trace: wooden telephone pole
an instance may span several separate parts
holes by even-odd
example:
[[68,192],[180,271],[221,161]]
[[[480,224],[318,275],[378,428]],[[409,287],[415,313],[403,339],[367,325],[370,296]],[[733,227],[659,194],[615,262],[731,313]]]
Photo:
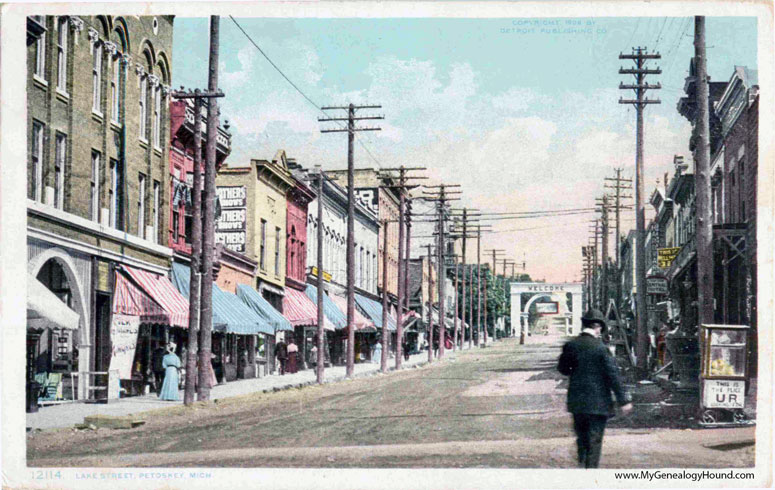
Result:
[[437,275],[438,279],[439,309],[439,359],[444,358],[446,337],[445,324],[445,282],[446,277],[445,248],[445,223],[447,219],[447,213],[446,206],[449,201],[455,200],[459,200],[459,197],[451,197],[461,192],[456,190],[447,190],[450,188],[462,187],[458,184],[442,184],[433,186],[422,186],[427,189],[438,189],[438,191],[425,191],[427,201],[436,201],[438,205],[437,255],[438,265]]
[[179,99],[194,99],[194,169],[192,197],[192,247],[189,286],[189,316],[188,343],[185,362],[186,376],[185,380],[184,405],[191,405],[194,401],[198,376],[197,359],[199,352],[200,313],[201,306],[202,254],[202,147],[202,112],[204,99],[223,97],[223,93],[219,91],[213,92],[197,90],[191,91],[174,91],[172,97]]
[[[426,170],[426,167],[405,167],[403,165],[397,168],[380,169],[380,177],[391,182],[398,182],[393,185],[385,185],[381,187],[396,189],[399,195],[398,247],[397,304],[397,313],[396,352],[395,363],[396,369],[400,369],[402,365],[403,355],[403,310],[406,305],[405,295],[408,295],[406,278],[409,250],[407,246],[405,258],[404,244],[406,196],[407,191],[419,185],[408,185],[408,179],[425,179],[425,177],[406,175],[410,171]],[[387,295],[386,281],[383,285],[383,296]],[[387,248],[384,248],[385,254],[387,254]],[[383,350],[387,347],[383,344]]]
[[608,260],[609,225],[608,214],[609,205],[608,202],[608,196],[604,194],[602,198],[596,200],[599,205],[598,209],[601,214],[600,222],[601,224],[601,251],[602,255],[601,260],[601,295],[600,308],[604,314],[608,304],[609,294],[608,287],[609,283]]
[[347,127],[339,129],[323,129],[320,133],[348,132],[348,205],[347,228],[346,257],[347,281],[347,330],[346,377],[352,377],[354,373],[354,351],[355,331],[353,327],[355,312],[355,305],[354,288],[355,284],[354,243],[354,207],[355,203],[354,188],[354,140],[356,132],[365,131],[377,131],[381,129],[377,127],[367,127],[357,128],[354,122],[364,120],[382,120],[385,116],[366,116],[356,117],[355,112],[361,109],[379,109],[382,105],[363,105],[357,106],[351,103],[347,106],[336,106],[322,107],[321,110],[347,110],[347,118],[318,118],[318,122],[332,122],[347,121]]
[[620,82],[619,89],[634,90],[636,98],[628,100],[620,99],[618,103],[633,105],[636,109],[637,116],[636,127],[636,251],[636,319],[637,341],[636,347],[637,365],[640,377],[645,377],[647,372],[649,339],[646,317],[646,271],[645,248],[645,219],[643,169],[644,163],[644,132],[643,113],[646,106],[650,104],[660,104],[660,99],[649,99],[645,97],[647,90],[660,89],[661,84],[650,84],[645,81],[647,75],[656,74],[661,74],[661,68],[652,69],[646,67],[646,61],[660,59],[661,55],[657,53],[649,54],[646,48],[633,48],[633,54],[620,54],[618,59],[626,59],[635,61],[635,68],[620,68],[619,74],[633,74],[636,84],[624,84]]
[[428,277],[427,287],[428,289],[428,332],[427,336],[428,338],[428,361],[429,363],[433,362],[433,326],[432,309],[433,303],[432,299],[433,293],[433,287],[432,280],[433,282],[432,265],[432,244],[427,244]]
[[[616,245],[615,254],[616,252],[615,267],[617,272],[621,273],[621,266],[620,262],[621,258],[621,227],[620,218],[621,210],[626,209],[632,209],[632,207],[622,205],[622,200],[627,199],[632,199],[631,195],[622,194],[622,191],[632,189],[632,179],[621,178],[622,168],[615,169],[616,177],[611,178],[607,177],[603,180],[607,181],[604,185],[606,188],[611,189],[615,192],[613,196],[614,198],[613,208],[615,213],[616,241]],[[619,308],[622,297],[621,280],[617,279],[616,284],[616,304]]]
[[696,102],[697,112],[697,120],[694,128],[696,173],[695,177],[696,209],[697,276],[699,324],[714,324],[714,286],[712,237],[713,239],[712,218],[710,202],[711,189],[710,170],[709,95],[705,33],[705,16],[696,16],[694,37],[697,78]]

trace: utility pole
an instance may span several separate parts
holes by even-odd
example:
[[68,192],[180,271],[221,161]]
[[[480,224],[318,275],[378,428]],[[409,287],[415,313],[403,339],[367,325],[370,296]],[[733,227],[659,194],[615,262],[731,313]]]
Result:
[[382,329],[381,342],[382,346],[380,363],[382,372],[385,373],[388,371],[388,350],[389,346],[388,337],[388,296],[387,292],[388,272],[388,227],[389,221],[386,219],[382,221],[383,231],[383,271],[382,282],[383,286],[382,305]]
[[[497,260],[496,256],[505,253],[505,250],[501,249],[490,249],[486,251],[493,253],[492,254],[492,262],[493,288],[497,287]],[[487,297],[488,295],[486,286],[485,287],[485,343],[487,340]],[[495,320],[496,322],[495,313],[494,311],[492,316],[493,324],[493,334],[492,338],[493,344],[497,338]]]
[[601,269],[601,310],[605,315],[609,297],[608,292],[608,283],[609,279],[608,272],[608,243],[609,239],[608,224],[608,196],[604,194],[598,201],[600,205],[599,210],[601,214],[601,242],[602,246]]
[[323,256],[324,252],[323,245],[324,236],[323,229],[323,187],[325,176],[319,164],[317,167],[318,172],[317,187],[318,200],[317,213],[317,299],[317,352],[316,367],[317,383],[322,385],[324,377],[325,360],[324,353],[324,338],[325,334],[324,327],[323,289],[324,285],[323,270]]
[[412,207],[412,203],[411,199],[407,198],[406,203],[406,214],[405,218],[406,228],[406,240],[404,264],[404,293],[405,299],[404,303],[406,311],[408,312],[410,308],[409,277],[409,269],[411,254],[411,227]]
[[460,191],[447,189],[462,187],[458,184],[442,184],[433,186],[422,186],[427,189],[438,189],[438,191],[423,191],[429,196],[425,199],[429,201],[436,201],[438,204],[438,245],[437,249],[438,263],[437,278],[438,276],[439,306],[439,321],[440,325],[439,344],[439,359],[444,358],[446,337],[445,320],[445,281],[446,277],[444,224],[446,219],[446,205],[448,201],[460,199],[452,196],[460,193]]
[[476,345],[479,346],[481,335],[481,315],[482,317],[481,306],[482,295],[481,286],[481,225],[477,225],[477,230],[477,334]]
[[453,351],[457,351],[458,339],[459,317],[459,297],[458,293],[460,268],[456,258],[455,260],[455,272],[454,295],[454,321],[453,344]]
[[[699,324],[709,324],[714,322],[714,285],[712,240],[713,236],[710,200],[711,187],[710,174],[709,92],[707,66],[704,16],[696,16],[694,40],[697,75],[696,105],[697,109],[697,120],[694,128],[696,172],[695,179],[696,205],[697,272]],[[638,360],[640,366],[640,354]]]
[[632,188],[632,179],[625,179],[621,177],[622,168],[615,169],[616,177],[612,178],[607,177],[603,180],[612,182],[612,184],[605,183],[604,186],[615,191],[614,197],[615,199],[614,204],[616,227],[616,258],[615,265],[617,273],[616,290],[616,304],[619,308],[622,295],[621,280],[617,277],[621,272],[620,256],[621,254],[620,248],[621,242],[620,213],[622,209],[631,209],[631,206],[623,206],[621,203],[622,200],[632,198],[632,196],[621,194],[621,190],[628,190]]
[[193,404],[196,393],[196,385],[198,376],[197,359],[199,352],[199,338],[201,299],[202,255],[202,129],[202,118],[203,100],[206,99],[225,96],[221,91],[213,93],[196,89],[192,92],[182,90],[173,92],[172,97],[179,99],[194,99],[194,169],[192,197],[192,247],[189,289],[189,336],[185,364],[186,373],[184,397],[184,405]]
[[[399,181],[397,185],[388,185],[383,187],[392,188],[396,190],[399,196],[399,217],[398,224],[399,228],[398,239],[397,312],[396,352],[395,363],[396,369],[401,369],[403,358],[403,310],[406,302],[405,297],[407,293],[407,283],[405,277],[408,271],[407,267],[409,250],[405,250],[408,257],[404,257],[404,241],[406,197],[406,191],[417,186],[407,185],[407,179],[421,179],[426,177],[410,176],[406,175],[408,171],[427,170],[423,167],[404,167],[403,165],[397,168],[380,169],[380,176],[384,179]],[[398,172],[398,177],[393,176],[393,172]]]
[[469,348],[473,347],[474,310],[473,309],[473,269],[469,269],[466,264],[467,256],[467,238],[477,238],[478,235],[473,233],[469,234],[468,225],[478,220],[479,213],[475,212],[471,213],[472,210],[465,208],[462,211],[462,230],[459,228],[455,230],[456,233],[461,232],[457,237],[462,238],[462,267],[463,271],[462,276],[462,314],[461,318],[465,329],[466,319],[466,277],[468,276],[468,289],[469,287],[468,302],[469,319],[468,326],[468,340]]
[[645,221],[643,169],[644,163],[643,159],[644,135],[643,111],[648,104],[660,104],[660,99],[649,99],[645,97],[646,91],[652,89],[661,89],[661,84],[650,84],[645,81],[646,76],[652,74],[661,74],[661,68],[651,69],[645,66],[648,60],[660,59],[661,55],[657,53],[649,54],[646,48],[633,48],[633,53],[628,55],[620,54],[618,59],[625,59],[634,60],[636,67],[627,69],[620,68],[619,74],[632,74],[637,82],[633,85],[620,83],[619,89],[633,89],[637,98],[633,100],[625,100],[620,97],[619,104],[629,104],[635,106],[637,114],[636,135],[636,252],[636,319],[637,341],[636,347],[637,367],[641,378],[646,377],[648,366],[648,357],[649,338],[646,318]]
[[384,116],[368,116],[356,117],[355,112],[360,109],[372,109],[381,108],[381,105],[369,105],[357,106],[351,103],[347,106],[340,106],[322,107],[321,110],[347,110],[347,118],[318,118],[318,122],[330,122],[347,121],[347,128],[321,130],[321,133],[348,132],[348,205],[347,228],[346,257],[347,279],[347,334],[348,332],[346,359],[346,377],[351,378],[354,373],[354,350],[355,332],[353,326],[355,314],[355,307],[354,288],[355,284],[354,243],[354,207],[355,203],[354,188],[354,143],[355,133],[361,131],[377,131],[382,128],[370,127],[356,128],[355,122],[362,120],[373,120],[384,119]]
[[433,303],[432,299],[433,291],[433,286],[432,282],[433,278],[432,269],[432,259],[431,244],[427,244],[428,278],[427,285],[428,289],[428,361],[430,364],[433,360],[433,330],[432,307]]
[[594,226],[592,231],[593,235],[592,253],[593,251],[592,260],[591,283],[592,290],[591,299],[591,308],[598,308],[598,302],[599,296],[598,291],[597,272],[598,266],[597,262],[598,250],[599,226],[599,219],[593,220]]
[[[466,297],[465,293],[466,283],[466,251],[467,229],[467,223],[468,217],[467,212],[467,208],[463,208],[463,220],[462,227],[463,225],[462,246],[462,269],[463,273],[462,282],[462,300],[461,298],[462,306],[463,333],[465,334],[466,322],[466,317],[465,313],[466,307]],[[471,348],[471,341],[472,333],[470,330],[470,322],[469,325],[469,348]],[[466,335],[464,335],[461,341],[461,350],[462,348],[462,343]]]
[[[199,401],[208,401],[210,396],[210,373],[212,333],[212,320],[213,314],[212,303],[214,245],[215,183],[216,141],[219,123],[219,115],[217,97],[209,99],[208,107],[205,174],[204,184],[203,227],[203,248],[201,296],[202,306],[200,316],[200,339],[198,385],[197,392]],[[218,92],[219,38],[219,16],[210,16],[210,44],[208,86],[208,92],[213,94]],[[200,170],[195,168],[195,175]]]

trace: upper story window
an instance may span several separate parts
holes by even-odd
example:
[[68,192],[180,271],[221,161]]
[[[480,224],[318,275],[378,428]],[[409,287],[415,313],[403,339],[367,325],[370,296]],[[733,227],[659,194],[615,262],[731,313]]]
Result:
[[123,173],[121,163],[117,160],[111,158],[111,176],[110,199],[111,204],[110,215],[110,220],[112,228],[123,230],[124,219],[123,198]]
[[275,275],[280,276],[280,244],[281,230],[278,226],[275,229]]
[[261,221],[260,238],[260,249],[259,253],[260,263],[260,267],[262,270],[266,270],[266,230],[267,224],[266,220],[262,219]]
[[43,159],[44,137],[44,125],[33,120],[31,150],[32,176],[32,199],[41,203],[43,192]]
[[146,182],[146,176],[140,172],[138,179],[138,201],[137,205],[138,213],[138,236],[143,237],[145,236],[145,212]]
[[57,89],[63,92],[67,93],[67,66],[68,44],[69,23],[67,17],[59,17],[57,25]]
[[161,105],[161,86],[156,86],[153,91],[154,103],[153,126],[153,141],[154,147],[161,149],[161,114],[162,110]]
[[153,216],[152,218],[153,236],[151,239],[154,243],[158,243],[158,233],[160,217],[160,198],[160,181],[154,181],[153,186]]
[[66,158],[67,136],[63,134],[59,133],[56,135],[55,158],[55,207],[59,209],[64,209],[65,175],[66,170],[65,166]]
[[[34,75],[39,78],[45,80],[46,54],[46,32],[42,32],[39,37],[35,40],[36,50],[35,48],[36,56]],[[39,23],[44,24],[43,16],[35,16]]]
[[91,167],[92,171],[91,176],[91,197],[90,195],[91,204],[90,208],[91,214],[91,219],[94,221],[99,221],[99,211],[100,207],[99,203],[100,189],[100,165],[101,157],[99,152],[93,150],[91,158]]
[[121,58],[119,56],[113,60],[111,82],[111,121],[116,124],[120,124],[119,112],[120,108],[120,97],[122,66]]
[[139,136],[141,140],[146,141],[147,139],[147,108],[148,86],[148,81],[147,76],[142,76],[140,83],[139,117]]
[[96,40],[92,45],[92,78],[93,84],[92,111],[98,114],[102,114],[101,109],[102,79],[102,69],[103,47],[102,43]]

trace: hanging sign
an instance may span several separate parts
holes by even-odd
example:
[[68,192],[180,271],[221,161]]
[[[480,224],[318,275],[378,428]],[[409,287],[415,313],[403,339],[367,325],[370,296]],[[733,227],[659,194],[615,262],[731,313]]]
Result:
[[745,385],[745,381],[741,380],[704,380],[704,392],[703,403],[705,408],[725,408],[730,409],[735,408],[744,409],[745,393],[744,395]]
[[118,314],[113,314],[110,331],[110,336],[112,347],[110,365],[109,370],[117,370],[119,379],[131,379],[132,365],[135,355],[140,325],[140,320],[139,316],[133,316]]
[[647,293],[649,294],[668,295],[668,282],[666,278],[654,276],[654,277],[646,277],[647,285]]
[[681,247],[672,247],[668,248],[661,248],[657,249],[658,257],[658,267],[662,269],[669,269],[673,261],[681,250]]

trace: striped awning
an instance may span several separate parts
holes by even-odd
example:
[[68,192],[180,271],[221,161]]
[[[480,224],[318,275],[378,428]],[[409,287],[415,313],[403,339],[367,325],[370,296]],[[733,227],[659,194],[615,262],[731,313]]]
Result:
[[[135,283],[121,271],[116,271],[115,278],[115,283],[112,309],[113,313],[140,317],[141,323],[151,323],[167,325],[172,325],[170,319],[170,314]],[[187,327],[187,321],[186,324],[177,326]]]
[[[313,302],[304,292],[291,288],[286,288],[283,300],[283,314],[293,326],[306,326],[308,325],[317,326],[317,304]],[[335,330],[334,326],[324,314],[323,318],[325,330]]]
[[122,265],[122,270],[128,274],[154,301],[156,301],[169,316],[169,325],[184,328],[188,328],[189,318],[189,303],[173,285],[167,277],[124,265]]
[[257,314],[273,327],[274,331],[293,331],[293,327],[290,322],[253,288],[246,285],[237,285],[237,296],[249,307]]
[[[371,319],[375,325],[377,329],[382,330],[382,313],[383,309],[380,303],[357,293],[355,295],[356,302]],[[388,331],[396,331],[396,320],[392,315],[388,314],[387,316],[388,320]]]
[[[353,325],[357,331],[374,331],[376,330],[374,322],[367,318],[356,309],[355,307],[354,312]],[[347,303],[347,298],[336,295],[332,295],[331,298],[340,310],[344,313],[346,319]]]
[[[346,317],[327,294],[323,293],[323,304],[324,314],[337,330],[346,328]],[[316,304],[317,300],[317,288],[313,285],[308,284],[304,294]]]
[[[274,335],[274,330],[267,321],[260,317],[247,306],[235,295],[221,290],[214,282],[213,285],[212,301],[213,307],[212,330],[218,332],[246,335],[253,335],[262,333]],[[178,263],[173,263],[172,272],[172,282],[185,298],[189,296],[190,274],[189,266]]]

